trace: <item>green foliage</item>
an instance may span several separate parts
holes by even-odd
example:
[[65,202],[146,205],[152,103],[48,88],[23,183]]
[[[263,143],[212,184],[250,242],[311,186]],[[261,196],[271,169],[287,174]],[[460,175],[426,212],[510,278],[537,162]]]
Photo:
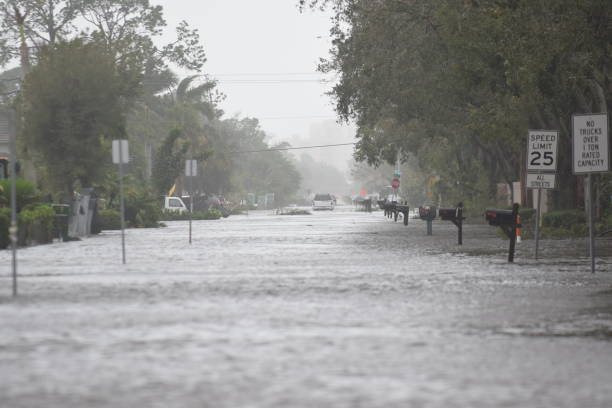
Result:
[[[472,1],[438,0],[426,2],[351,0],[300,0],[301,7],[328,7],[334,12],[331,57],[319,66],[322,72],[339,74],[339,80],[331,92],[339,116],[358,124],[356,158],[374,165],[395,160],[395,154],[400,146],[404,154],[415,153],[424,173],[440,176],[450,195],[495,197],[497,183],[517,181],[527,129],[560,129],[559,163],[561,185],[571,190],[576,184],[571,172],[571,150],[569,120],[574,112],[604,112],[612,102],[612,65],[609,21],[612,21],[612,2],[589,0],[578,2],[567,0],[521,1],[502,2],[494,0]],[[574,200],[558,199],[558,206],[571,206]]]
[[[20,54],[22,64],[29,63],[29,49],[38,49],[41,44],[54,44],[61,38],[74,38],[87,31],[88,37],[101,44],[116,56],[121,65],[126,62],[153,70],[160,70],[170,63],[189,70],[200,70],[207,58],[200,43],[199,33],[183,21],[176,28],[176,38],[170,43],[159,48],[153,39],[161,35],[166,23],[163,16],[163,8],[145,0],[4,0],[0,4],[0,67]],[[23,40],[25,47],[21,47]]]
[[586,222],[586,216],[584,210],[562,210],[558,211],[555,211],[544,214],[542,221],[543,225],[542,232],[542,237],[553,239],[564,239],[572,237],[583,237],[587,235],[588,229]]
[[[215,209],[211,209],[206,211],[194,211],[192,218],[192,220],[216,220],[220,219],[223,215],[221,211]],[[162,215],[161,217],[163,221],[184,221],[189,220],[190,217],[188,212],[167,211],[163,211]]]
[[[29,181],[19,178],[16,181],[16,192],[17,212],[19,212],[23,209],[39,201],[40,199],[40,194],[35,185]],[[0,181],[0,206],[10,206],[10,197],[11,185],[10,180],[6,179]]]
[[182,140],[181,141],[182,131],[178,129],[173,129],[163,142],[157,153],[152,176],[157,192],[161,195],[165,195],[172,186],[184,167],[184,163],[189,145]]
[[18,219],[19,237],[20,245],[27,245],[31,242],[35,242],[41,244],[51,242],[55,218],[55,212],[51,206],[49,205],[40,204],[21,211],[18,215]]
[[137,228],[155,228],[159,226],[160,214],[160,210],[158,201],[148,190],[141,188],[128,188],[125,193],[125,219],[128,227]]
[[522,224],[525,225],[530,224],[534,224],[535,226],[535,218],[537,210],[532,208],[521,208],[519,211],[519,216],[520,214]]
[[586,216],[584,210],[561,210],[559,211],[555,211],[544,214],[542,222],[544,227],[571,229],[575,225],[579,224],[586,225]]
[[126,101],[136,92],[125,81],[117,67],[113,56],[104,48],[95,44],[76,40],[45,47],[39,55],[38,63],[27,76],[24,84],[23,97],[25,101],[23,132],[32,155],[45,169],[46,181],[58,190],[71,194],[75,182],[80,182],[81,186],[89,186],[102,179],[110,163],[110,141],[115,138],[125,138],[125,121]]
[[10,243],[9,234],[9,229],[11,221],[11,216],[10,209],[6,208],[0,208],[0,249],[4,249],[8,247]]
[[101,231],[108,230],[121,230],[121,221],[120,212],[115,210],[109,209],[105,209],[107,210],[102,210],[98,212],[98,227]]

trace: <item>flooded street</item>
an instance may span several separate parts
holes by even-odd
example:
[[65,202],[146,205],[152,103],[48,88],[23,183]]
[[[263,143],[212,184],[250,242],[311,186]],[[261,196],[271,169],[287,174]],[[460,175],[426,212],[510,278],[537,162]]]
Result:
[[[113,232],[81,241],[28,248],[20,251],[20,299],[10,299],[10,251],[1,251],[0,306],[0,406],[9,408],[34,407],[381,407],[612,407],[612,258],[600,258],[596,275],[591,273],[583,241],[556,241],[542,241],[542,261],[533,261],[533,241],[520,243],[514,265],[506,263],[507,245],[493,228],[482,225],[465,225],[463,250],[456,247],[456,229],[451,223],[434,222],[434,236],[426,236],[425,222],[412,219],[407,227],[384,218],[381,212],[369,214],[340,209],[301,216],[279,216],[263,211],[216,221],[194,221],[193,245],[188,245],[188,223],[171,221],[165,229],[127,230],[127,266],[121,265],[120,233]],[[602,251],[611,248],[609,241],[600,243]]]

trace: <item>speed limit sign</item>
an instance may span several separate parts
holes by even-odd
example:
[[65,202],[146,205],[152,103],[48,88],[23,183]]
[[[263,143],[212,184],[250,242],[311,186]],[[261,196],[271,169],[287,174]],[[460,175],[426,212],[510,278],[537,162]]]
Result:
[[555,172],[557,168],[557,148],[559,136],[559,131],[541,130],[530,130],[528,136],[528,140],[527,171],[542,171]]

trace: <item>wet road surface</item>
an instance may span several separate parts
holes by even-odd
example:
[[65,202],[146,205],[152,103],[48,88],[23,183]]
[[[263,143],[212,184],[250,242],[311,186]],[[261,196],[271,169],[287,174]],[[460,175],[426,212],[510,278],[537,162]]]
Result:
[[[380,212],[368,214],[339,209],[306,216],[277,216],[262,212],[215,221],[194,222],[193,246],[187,244],[187,223],[174,222],[164,229],[127,231],[127,266],[121,266],[120,234],[114,232],[77,242],[36,247],[20,251],[20,299],[10,300],[10,251],[0,251],[0,407],[382,407],[612,407],[612,258],[599,259],[597,274],[591,275],[583,241],[542,241],[543,261],[533,261],[533,242],[520,243],[514,266],[506,263],[507,242],[501,240],[493,227],[466,225],[463,249],[456,248],[456,228],[450,223],[434,222],[434,236],[428,238],[424,222],[411,219],[408,228],[384,218]],[[600,241],[600,250],[607,251],[611,241]]]

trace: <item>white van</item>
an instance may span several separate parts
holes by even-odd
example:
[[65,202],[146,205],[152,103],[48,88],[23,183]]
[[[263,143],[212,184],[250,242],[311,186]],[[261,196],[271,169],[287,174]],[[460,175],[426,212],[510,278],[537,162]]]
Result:
[[313,210],[333,210],[335,206],[335,201],[334,197],[330,194],[324,193],[326,194],[315,194],[313,201]]
[[169,211],[182,213],[188,211],[188,208],[180,197],[175,197],[165,196],[164,199],[164,210]]

